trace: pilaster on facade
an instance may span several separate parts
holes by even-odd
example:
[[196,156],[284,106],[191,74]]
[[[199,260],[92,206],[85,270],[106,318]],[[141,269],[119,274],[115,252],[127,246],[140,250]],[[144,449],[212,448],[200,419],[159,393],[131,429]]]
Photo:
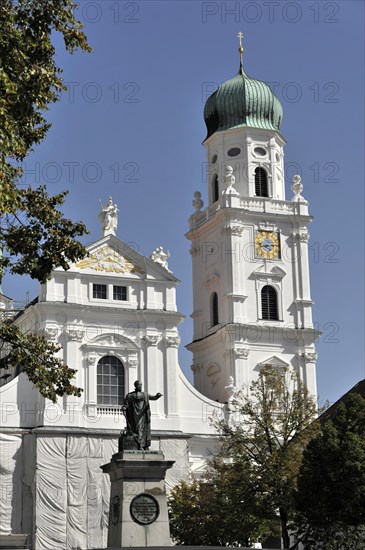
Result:
[[165,335],[164,338],[165,345],[164,356],[164,405],[164,413],[176,421],[178,421],[178,413],[180,409],[180,398],[178,390],[178,349],[181,341],[179,336],[175,334],[176,335]]

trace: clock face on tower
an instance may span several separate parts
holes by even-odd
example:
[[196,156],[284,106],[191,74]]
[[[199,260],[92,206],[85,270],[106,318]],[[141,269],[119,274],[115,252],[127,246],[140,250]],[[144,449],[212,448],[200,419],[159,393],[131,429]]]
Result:
[[258,231],[256,234],[255,245],[255,249],[256,257],[268,259],[280,259],[280,245],[279,234],[278,232],[262,231]]

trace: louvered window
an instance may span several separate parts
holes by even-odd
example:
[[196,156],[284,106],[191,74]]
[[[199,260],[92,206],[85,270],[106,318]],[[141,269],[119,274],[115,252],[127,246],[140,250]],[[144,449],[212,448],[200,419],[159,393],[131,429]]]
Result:
[[125,391],[125,380],[124,367],[121,361],[116,356],[104,356],[99,361],[97,367],[97,403],[103,405],[118,406],[123,404]]
[[211,297],[211,325],[214,326],[218,324],[219,323],[218,306],[218,296],[216,292],[214,292]]
[[256,196],[267,197],[269,196],[268,191],[268,180],[267,173],[264,168],[259,167],[255,169],[255,192]]
[[212,181],[212,203],[216,202],[219,198],[219,189],[218,176],[215,174]]
[[262,318],[262,319],[267,320],[279,320],[278,311],[278,306],[277,291],[271,286],[267,285],[262,288],[261,293]]

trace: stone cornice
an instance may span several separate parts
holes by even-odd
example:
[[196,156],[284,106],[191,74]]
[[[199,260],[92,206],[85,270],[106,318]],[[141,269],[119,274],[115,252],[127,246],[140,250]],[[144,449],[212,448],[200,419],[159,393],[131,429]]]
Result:
[[222,324],[209,330],[215,329],[214,332],[208,334],[199,339],[193,341],[184,346],[191,351],[196,351],[200,349],[200,343],[205,347],[206,340],[211,339],[213,344],[215,339],[221,340],[226,337],[221,335],[223,331],[228,332],[231,340],[237,334],[237,342],[242,341],[243,335],[248,334],[246,340],[253,348],[257,343],[257,339],[250,341],[249,336],[255,328],[259,329],[264,341],[272,338],[273,331],[284,331],[288,342],[292,343],[307,340],[315,341],[320,337],[321,332],[313,328],[296,328],[291,326],[287,326],[283,321],[274,321],[268,325],[268,321],[262,321],[255,323],[236,323]]

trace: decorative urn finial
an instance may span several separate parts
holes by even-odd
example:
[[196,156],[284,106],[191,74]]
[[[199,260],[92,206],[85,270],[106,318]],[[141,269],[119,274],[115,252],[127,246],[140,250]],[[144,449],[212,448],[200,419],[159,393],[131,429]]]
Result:
[[301,182],[301,176],[299,175],[294,175],[293,178],[293,183],[291,187],[292,191],[293,191],[294,195],[292,198],[293,203],[294,202],[302,202],[306,203],[307,202],[301,194],[303,190],[303,186]]
[[196,212],[200,211],[204,204],[203,200],[201,198],[201,192],[197,191],[194,194],[194,199],[192,202],[193,207],[195,208]]
[[222,193],[225,194],[238,195],[238,193],[234,188],[235,181],[235,177],[233,173],[233,169],[232,166],[226,165],[225,168],[225,174],[224,176],[226,189]]

